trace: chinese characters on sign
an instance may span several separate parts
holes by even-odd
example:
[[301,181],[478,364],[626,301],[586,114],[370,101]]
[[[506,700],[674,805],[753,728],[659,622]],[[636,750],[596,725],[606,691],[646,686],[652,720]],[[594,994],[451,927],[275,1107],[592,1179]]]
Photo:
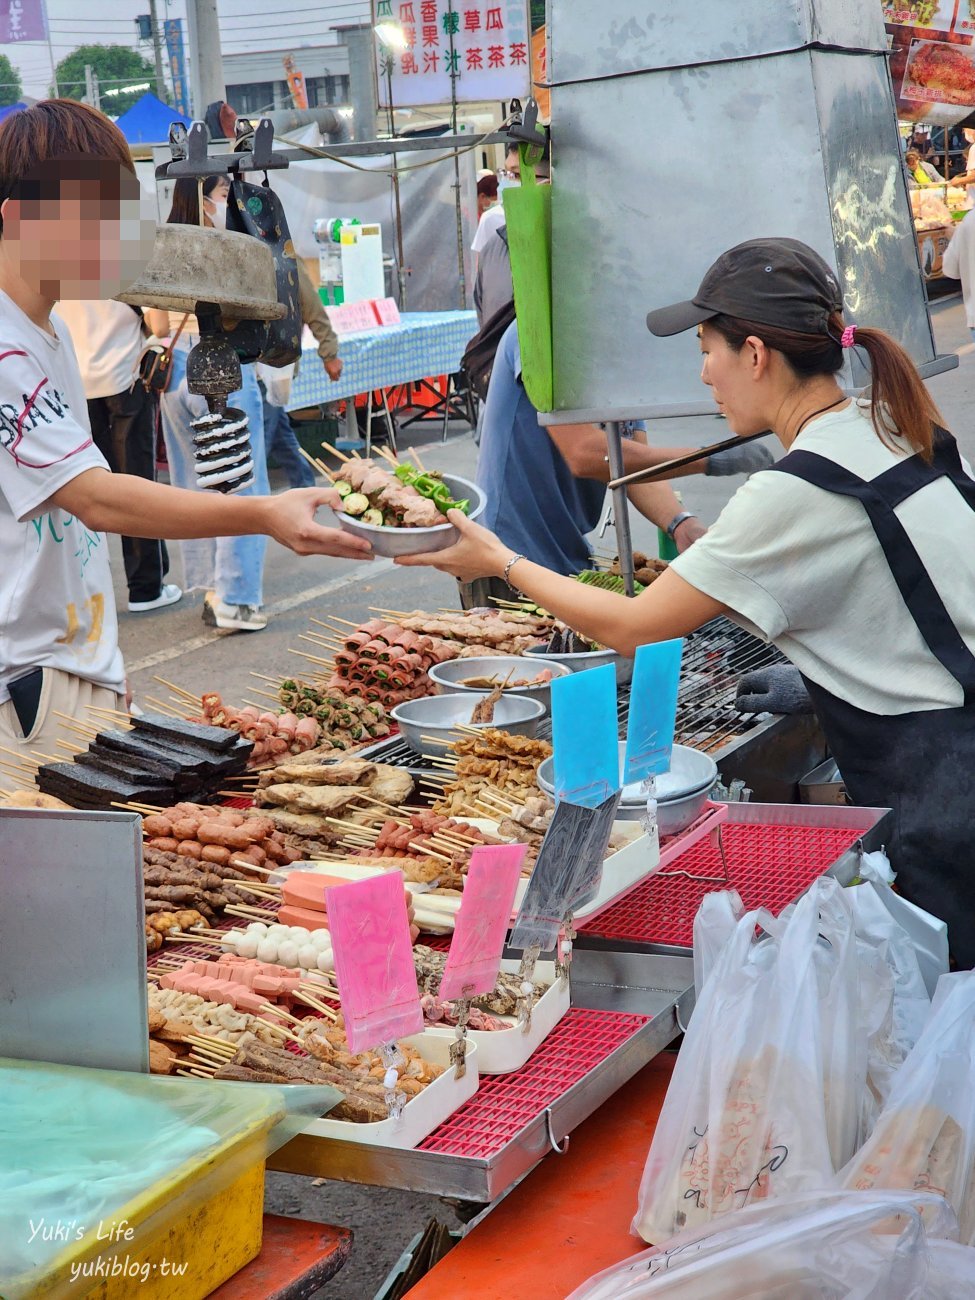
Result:
[[12,44],[24,41],[45,40],[48,34],[43,0],[0,0],[0,45]]
[[390,52],[377,43],[380,100],[384,108],[389,95],[388,71],[391,62],[393,106],[400,106],[450,102],[452,80],[459,100],[466,102],[524,97],[529,93],[531,54],[526,1],[520,0],[416,0],[372,0],[375,23],[398,22],[402,28],[406,48]]

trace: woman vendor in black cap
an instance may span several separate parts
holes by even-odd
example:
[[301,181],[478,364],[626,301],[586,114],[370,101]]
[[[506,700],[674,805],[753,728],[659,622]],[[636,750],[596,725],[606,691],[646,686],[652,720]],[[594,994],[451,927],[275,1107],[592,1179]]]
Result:
[[[431,564],[465,580],[492,575],[502,576],[574,629],[629,656],[640,644],[685,635],[722,612],[781,649],[800,670],[852,799],[861,804],[893,808],[894,827],[887,846],[903,894],[948,922],[950,947],[959,966],[975,966],[975,608],[975,484],[905,350],[884,332],[845,323],[837,276],[811,248],[790,239],[759,239],[739,245],[717,259],[692,300],[649,313],[649,330],[662,337],[697,328],[703,360],[702,375],[733,432],[742,437],[771,428],[788,454],[770,469],[751,475],[706,534],[635,600],[592,589],[526,561],[458,512],[450,514],[463,539],[450,550],[397,562]],[[846,348],[860,347],[869,361],[873,383],[869,401],[849,400],[837,382]]]

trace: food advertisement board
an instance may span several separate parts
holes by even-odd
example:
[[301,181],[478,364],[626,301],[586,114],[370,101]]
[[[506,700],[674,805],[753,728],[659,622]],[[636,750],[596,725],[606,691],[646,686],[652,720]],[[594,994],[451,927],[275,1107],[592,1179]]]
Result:
[[885,25],[891,50],[891,73],[899,117],[903,120],[928,122],[934,125],[950,126],[968,117],[975,109],[975,0],[882,0]]

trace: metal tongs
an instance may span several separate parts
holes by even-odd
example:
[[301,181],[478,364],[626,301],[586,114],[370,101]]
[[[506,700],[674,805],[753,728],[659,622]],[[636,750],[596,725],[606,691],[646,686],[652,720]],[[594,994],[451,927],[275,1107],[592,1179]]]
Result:
[[655,466],[639,470],[610,481],[608,485],[610,490],[655,478],[714,454],[762,438],[770,436],[771,430],[741,437],[735,436],[718,443],[701,448],[692,453],[672,459]]

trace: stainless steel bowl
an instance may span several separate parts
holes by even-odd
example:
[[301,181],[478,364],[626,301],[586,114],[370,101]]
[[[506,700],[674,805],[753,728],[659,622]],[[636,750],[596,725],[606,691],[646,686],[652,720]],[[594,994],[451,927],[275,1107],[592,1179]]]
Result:
[[[459,533],[453,525],[448,523],[437,526],[397,528],[368,524],[343,512],[336,512],[336,517],[342,529],[369,542],[377,556],[390,557],[428,553],[450,548],[459,538]],[[470,499],[471,506],[468,517],[475,520],[485,510],[486,496],[474,483],[455,475],[443,474],[442,479],[456,500]]]
[[[460,679],[472,677],[495,677],[500,684],[511,674],[514,680],[529,679],[544,668],[550,668],[554,677],[570,675],[571,670],[565,665],[534,657],[529,662],[520,656],[498,655],[457,659],[433,666],[429,671],[429,677],[441,687],[452,692],[483,693],[483,688],[464,686]],[[518,696],[540,701],[548,711],[551,707],[551,683],[547,682],[534,685],[505,687],[505,696]]]
[[624,657],[610,649],[589,652],[565,653],[550,652],[543,646],[526,648],[525,654],[563,665],[573,672],[577,672],[611,663],[615,666],[618,688],[628,684],[633,679],[634,659]]
[[[717,766],[711,756],[685,746],[673,745],[671,769],[657,777],[657,799],[658,825],[661,835],[673,834],[691,824],[703,808],[718,776]],[[641,792],[640,783],[624,784],[618,815],[619,820],[639,820],[645,814],[646,800]],[[539,764],[537,784],[547,794],[554,795],[554,763],[551,757]],[[621,782],[625,755],[625,743],[621,742],[619,748]],[[681,826],[675,826],[682,818],[686,818]]]
[[441,756],[451,743],[464,733],[458,730],[458,726],[497,727],[513,734],[533,737],[546,708],[539,701],[518,697],[504,697],[496,703],[493,722],[473,725],[469,720],[477,700],[487,698],[487,692],[466,691],[422,698],[397,705],[390,712],[403,734],[405,740],[416,753],[429,757]]
[[[658,834],[660,838],[675,835],[688,828],[701,816],[708,801],[710,791],[710,787],[700,791],[686,795],[679,799],[657,803],[657,814]],[[626,820],[631,818],[639,820],[645,812],[645,806],[639,811],[627,809],[620,812],[620,818]]]

